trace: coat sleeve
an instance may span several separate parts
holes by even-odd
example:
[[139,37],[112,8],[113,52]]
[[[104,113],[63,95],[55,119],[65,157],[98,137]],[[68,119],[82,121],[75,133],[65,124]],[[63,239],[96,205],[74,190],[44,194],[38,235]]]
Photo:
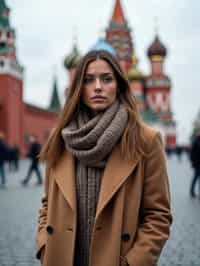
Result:
[[38,227],[36,237],[36,258],[39,259],[40,259],[41,255],[41,252],[45,246],[46,242],[46,227],[47,219],[48,203],[48,199],[49,181],[50,170],[47,165],[46,168],[45,173],[44,192],[41,202],[42,204],[41,208],[39,210]]
[[170,207],[170,198],[168,177],[167,173],[165,156],[164,151],[162,140],[159,132],[153,138],[149,154],[145,161],[144,182],[143,193],[141,207],[141,218],[139,223],[138,228],[136,239],[132,248],[126,256],[127,261],[130,266],[156,266],[159,256],[164,245],[169,236],[169,230],[172,220],[171,212]]

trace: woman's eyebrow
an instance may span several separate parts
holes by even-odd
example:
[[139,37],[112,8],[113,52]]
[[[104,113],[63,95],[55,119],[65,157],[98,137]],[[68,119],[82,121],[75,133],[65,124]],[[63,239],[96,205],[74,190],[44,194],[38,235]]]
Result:
[[85,76],[94,76],[94,74],[90,73],[86,73]]
[[[111,72],[104,72],[99,74],[101,75],[99,76],[106,75],[113,75],[113,73]],[[86,76],[96,76],[96,74],[94,73],[86,73]]]
[[113,73],[111,72],[106,72],[104,73],[99,74],[101,75],[113,75]]

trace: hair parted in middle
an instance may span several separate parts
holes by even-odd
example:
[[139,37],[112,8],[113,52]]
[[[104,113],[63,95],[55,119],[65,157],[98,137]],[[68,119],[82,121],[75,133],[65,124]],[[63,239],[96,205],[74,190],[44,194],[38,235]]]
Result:
[[146,154],[143,150],[143,130],[141,118],[137,106],[136,99],[131,91],[129,83],[116,58],[111,54],[106,51],[102,50],[96,51],[91,51],[86,54],[81,60],[77,67],[75,75],[71,85],[69,89],[64,107],[60,115],[58,123],[56,127],[52,132],[47,142],[43,148],[40,156],[41,160],[46,161],[52,166],[54,166],[60,157],[65,148],[64,142],[62,138],[61,133],[62,129],[67,126],[69,122],[76,118],[77,113],[79,112],[84,84],[84,80],[88,65],[92,62],[98,60],[104,60],[110,65],[112,69],[117,82],[117,86],[118,90],[117,97],[121,103],[122,103],[126,106],[128,114],[128,122],[121,139],[120,148],[121,152],[125,158],[130,159],[138,154]]

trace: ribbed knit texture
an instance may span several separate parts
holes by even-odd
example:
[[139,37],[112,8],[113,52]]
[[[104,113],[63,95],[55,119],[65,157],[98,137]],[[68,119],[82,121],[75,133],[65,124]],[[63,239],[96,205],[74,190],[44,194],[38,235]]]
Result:
[[85,110],[81,111],[76,120],[71,122],[67,127],[62,130],[62,135],[65,142],[66,149],[74,155],[76,159],[76,182],[77,204],[78,216],[74,266],[89,266],[89,255],[91,239],[94,223],[100,188],[101,180],[104,170],[107,158],[120,138],[127,123],[128,118],[128,114],[125,107],[117,101],[105,111],[98,114],[91,119]]
[[98,168],[97,172],[95,168],[84,167],[80,161],[77,161],[76,174],[76,189],[78,197],[77,198],[78,217],[77,226],[77,235],[76,242],[75,255],[74,266],[89,266],[89,253],[91,238],[94,222],[100,187],[101,179],[102,173],[103,175],[104,168]]

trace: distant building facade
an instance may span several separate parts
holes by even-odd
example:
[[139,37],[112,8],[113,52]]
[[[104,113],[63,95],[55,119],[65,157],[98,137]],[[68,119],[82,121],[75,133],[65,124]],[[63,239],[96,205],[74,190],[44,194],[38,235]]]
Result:
[[10,25],[9,17],[10,11],[4,0],[0,0],[0,131],[4,133],[6,141],[9,145],[15,145],[19,146],[21,152],[24,156],[26,153],[26,148],[28,141],[30,135],[36,135],[41,143],[45,141],[50,132],[50,131],[55,124],[57,119],[57,113],[60,108],[60,104],[57,91],[56,84],[54,83],[52,99],[48,110],[43,109],[29,104],[23,101],[23,69],[18,60],[16,55],[15,38],[16,38],[14,29]]
[[[167,50],[160,40],[160,39],[157,33],[147,52],[147,55],[149,59],[151,68],[149,74],[145,75],[138,67],[138,61],[134,47],[134,44],[131,35],[131,29],[129,26],[122,7],[120,0],[115,0],[113,11],[109,24],[106,30],[106,38],[101,37],[92,48],[92,50],[98,50],[103,49],[108,51],[117,56],[121,66],[130,82],[132,92],[136,96],[139,109],[143,117],[144,121],[161,131],[164,140],[167,147],[172,148],[176,147],[176,125],[173,116],[170,97],[171,95],[171,80],[165,73],[164,65],[167,54]],[[74,44],[73,51],[65,58],[65,68],[69,71],[70,83],[73,78],[77,63],[79,62],[81,56],[79,52],[76,44]]]
[[[155,37],[147,52],[151,67],[150,73],[146,75],[138,68],[138,61],[134,47],[134,43],[131,36],[131,30],[124,14],[120,0],[115,0],[113,12],[106,31],[106,36],[99,39],[91,49],[103,49],[107,50],[117,57],[130,82],[131,89],[136,97],[139,109],[145,121],[160,130],[167,146],[172,148],[176,146],[176,127],[173,116],[170,98],[171,92],[171,82],[169,77],[165,74],[164,65],[165,59],[167,55],[167,50],[160,40],[158,33]],[[56,125],[58,113],[61,109],[56,80],[54,80],[51,100],[48,108],[45,109],[23,102],[23,68],[19,62],[16,54],[15,39],[16,37],[14,29],[11,27],[9,19],[10,11],[4,0],[0,0],[0,130],[5,134],[7,143],[11,145],[15,145],[19,146],[22,154],[26,154],[26,148],[28,141],[30,135],[36,135],[42,144],[46,140],[51,130]],[[76,44],[75,44],[71,53],[65,59],[64,64],[70,75],[69,86],[73,78],[77,65],[80,60],[81,56]]]

